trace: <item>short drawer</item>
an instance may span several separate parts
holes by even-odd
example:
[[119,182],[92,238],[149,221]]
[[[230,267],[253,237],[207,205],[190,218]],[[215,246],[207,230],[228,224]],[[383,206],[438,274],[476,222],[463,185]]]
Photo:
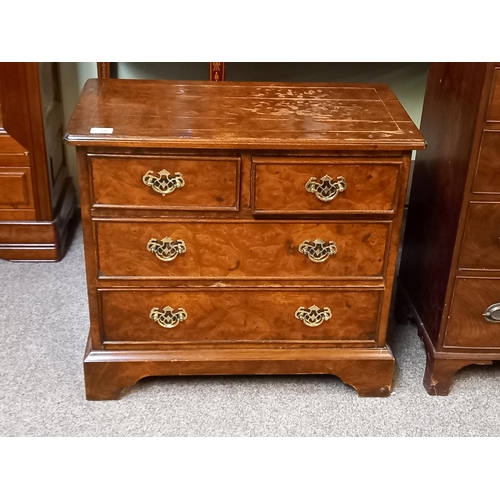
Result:
[[500,203],[471,203],[468,210],[468,214],[463,244],[459,262],[459,269],[484,270],[500,270]]
[[135,156],[90,156],[94,206],[172,210],[211,210],[234,211],[239,208],[239,181],[241,161],[239,157]]
[[395,163],[382,164],[363,161],[347,161],[318,158],[291,159],[287,158],[253,158],[252,172],[253,180],[253,211],[257,214],[320,214],[390,214],[394,213],[397,201],[396,195],[401,164]]
[[252,222],[235,221],[215,222],[158,222],[133,220],[133,222],[107,221],[96,221],[100,275],[108,277],[195,278],[270,278],[293,279],[319,278],[324,279],[353,278],[382,278],[385,266],[385,250],[391,223],[382,222],[362,223],[349,222],[327,223],[281,223],[264,221]]
[[233,342],[239,344],[247,342],[294,341],[372,341],[376,340],[377,322],[381,291],[376,290],[298,291],[264,291],[243,289],[219,290],[138,290],[107,290],[101,292],[102,322],[105,342],[145,342],[168,343]]
[[445,347],[500,349],[500,279],[457,278],[449,315],[449,319],[444,342]]
[[480,194],[500,194],[500,131],[489,131],[487,130],[483,132],[475,177],[473,185],[473,192]]
[[494,76],[492,93],[487,114],[487,121],[500,121],[500,68],[495,68]]

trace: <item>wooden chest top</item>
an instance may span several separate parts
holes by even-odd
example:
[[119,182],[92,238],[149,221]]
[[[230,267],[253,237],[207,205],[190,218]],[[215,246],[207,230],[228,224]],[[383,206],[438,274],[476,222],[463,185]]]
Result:
[[[90,79],[86,83],[67,130],[66,139],[68,144],[78,146],[112,146],[147,147],[219,149],[224,148],[310,150],[401,150],[424,149],[424,139],[388,85],[378,84],[287,83],[166,81],[158,80]],[[111,133],[91,132],[95,128],[113,129]]]

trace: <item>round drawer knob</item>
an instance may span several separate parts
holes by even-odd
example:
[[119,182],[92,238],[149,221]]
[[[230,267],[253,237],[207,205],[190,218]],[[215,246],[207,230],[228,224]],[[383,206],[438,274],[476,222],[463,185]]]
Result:
[[488,322],[496,323],[500,323],[500,303],[496,303],[491,305],[487,308],[483,314],[484,319]]

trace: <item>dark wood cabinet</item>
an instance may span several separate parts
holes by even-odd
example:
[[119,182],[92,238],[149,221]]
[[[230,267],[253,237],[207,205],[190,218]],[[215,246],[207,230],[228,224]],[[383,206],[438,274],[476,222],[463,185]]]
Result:
[[0,63],[0,258],[10,260],[58,261],[63,257],[70,239],[70,222],[75,213],[76,203],[76,192],[66,166],[63,144],[64,126],[60,96],[58,63],[39,63]]
[[399,290],[396,311],[401,318],[408,312],[414,316],[427,353],[427,363],[424,384],[429,394],[448,395],[453,376],[458,369],[471,364],[489,364],[500,358],[500,99],[500,63],[432,63],[430,67],[420,128],[428,143],[427,150],[417,152],[408,211],[398,284]]
[[87,399],[112,399],[143,377],[158,375],[331,373],[354,387],[361,396],[389,396],[392,386],[394,358],[385,341],[412,148],[424,148],[424,139],[387,85],[185,82],[96,79],[87,82],[67,130],[67,141],[77,149],[91,326],[84,364]]

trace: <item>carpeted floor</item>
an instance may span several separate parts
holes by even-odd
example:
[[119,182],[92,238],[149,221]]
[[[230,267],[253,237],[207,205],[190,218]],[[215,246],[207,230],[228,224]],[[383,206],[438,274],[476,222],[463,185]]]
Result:
[[413,325],[391,327],[390,342],[398,363],[394,381],[394,393],[388,398],[359,398],[353,389],[331,376],[153,378],[140,381],[117,401],[91,402],[85,400],[83,380],[82,361],[89,326],[81,231],[79,227],[67,256],[59,263],[12,263],[0,260],[0,339],[0,436],[493,436],[500,436],[500,366],[468,367],[457,373],[451,393],[446,397],[430,397],[422,386],[425,357],[424,350]]

